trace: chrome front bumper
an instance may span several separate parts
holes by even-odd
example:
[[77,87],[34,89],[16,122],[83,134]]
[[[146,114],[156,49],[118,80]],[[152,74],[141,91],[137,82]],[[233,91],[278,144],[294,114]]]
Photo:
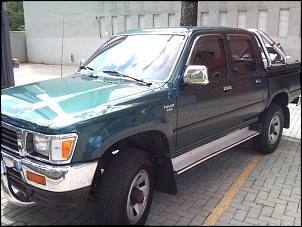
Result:
[[[27,158],[28,157],[20,158],[16,157],[1,151],[1,187],[5,196],[9,201],[18,206],[29,206],[33,204],[33,201],[36,196],[25,200],[18,198],[11,184],[8,172],[8,169],[15,172],[20,175],[22,182],[17,183],[23,184],[29,187],[41,189],[40,191],[46,192],[43,196],[47,195],[48,192],[50,195],[59,194],[68,194],[68,192],[74,191],[86,188],[90,186],[92,182],[97,165],[97,161],[81,164],[58,166],[47,164]],[[27,171],[40,175],[45,176],[47,184],[43,185],[32,181],[27,178]]]

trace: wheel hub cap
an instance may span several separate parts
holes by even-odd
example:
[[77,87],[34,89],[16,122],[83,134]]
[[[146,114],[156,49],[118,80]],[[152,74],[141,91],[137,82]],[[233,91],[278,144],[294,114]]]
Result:
[[280,130],[280,118],[277,116],[275,116],[272,120],[270,125],[269,132],[269,140],[270,144],[274,144],[277,140],[279,136]]
[[127,216],[129,224],[133,225],[138,224],[143,215],[148,202],[148,199],[150,191],[150,180],[147,171],[142,169],[137,173],[132,182],[130,188],[128,195],[127,208]]
[[133,203],[142,203],[144,198],[143,190],[142,192],[141,190],[137,188],[133,188],[131,193],[130,198]]

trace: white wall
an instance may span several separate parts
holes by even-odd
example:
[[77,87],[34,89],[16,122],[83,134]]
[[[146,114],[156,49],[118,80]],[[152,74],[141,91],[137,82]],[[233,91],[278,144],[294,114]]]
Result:
[[[118,32],[125,30],[124,23],[124,15],[131,15],[133,29],[138,28],[138,15],[145,15],[147,27],[152,27],[153,23],[153,14],[160,13],[161,26],[168,26],[168,13],[175,13],[176,24],[179,24],[180,16],[180,2],[174,1],[23,1],[25,21],[28,62],[51,64],[60,64],[62,59],[63,65],[78,65],[81,59],[89,57],[101,44],[105,42],[106,38],[100,38],[100,30],[99,19],[101,16],[106,18],[106,30],[111,36],[111,16],[117,16],[118,22]],[[74,54],[74,62],[71,61],[71,54]],[[63,59],[62,56],[62,42],[63,44]]]
[[21,63],[22,62],[27,62],[27,57],[26,38],[26,32],[24,31],[10,31],[10,38],[11,46],[12,58],[19,59]]
[[[219,11],[227,11],[227,26],[232,27],[237,27],[238,19],[238,10],[246,10],[247,12],[246,28],[253,28],[257,29],[258,23],[258,9],[267,9],[268,20],[267,21],[267,33],[276,43],[280,43],[285,51],[287,55],[291,56],[290,63],[296,60],[301,61],[301,1],[223,1],[199,1],[198,8],[198,17],[197,24],[199,27],[200,23],[201,12],[209,12],[209,26],[218,26],[218,19]],[[289,9],[289,22],[288,33],[287,37],[278,37],[278,33],[279,13],[280,9]]]
[[[62,55],[62,42],[63,40],[63,65],[78,65],[81,59],[86,58],[107,39],[100,37],[100,17],[105,17],[106,30],[110,36],[112,33],[112,16],[116,16],[118,23],[118,32],[125,30],[125,15],[131,15],[131,23],[132,29],[138,28],[138,15],[145,15],[145,23],[146,27],[153,27],[153,14],[160,14],[160,27],[168,27],[168,13],[175,13],[175,26],[179,26],[181,7],[181,1],[23,1],[25,21],[28,62],[51,64],[60,64]],[[209,26],[218,26],[218,21],[219,11],[227,11],[227,26],[232,27],[237,27],[238,21],[238,10],[247,10],[247,28],[257,28],[258,14],[258,9],[268,9],[268,15],[267,34],[271,36],[276,42],[280,42],[287,54],[291,56],[291,61],[297,60],[301,61],[301,1],[198,1],[198,18],[197,25],[200,26],[200,18],[201,12],[209,12]],[[283,38],[277,36],[278,26],[279,11],[284,8],[289,10],[290,14],[288,36]],[[70,55],[74,54],[74,62],[71,61]],[[64,20],[64,37],[62,40],[63,35],[63,18]]]

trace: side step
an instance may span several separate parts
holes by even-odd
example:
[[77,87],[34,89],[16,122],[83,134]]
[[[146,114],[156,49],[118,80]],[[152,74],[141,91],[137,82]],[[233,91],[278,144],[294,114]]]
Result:
[[257,131],[251,130],[249,126],[248,127],[241,129],[235,131],[225,136],[199,147],[192,150],[183,154],[172,159],[173,169],[177,174],[179,174],[210,158],[241,143],[259,134],[261,130],[259,126]]

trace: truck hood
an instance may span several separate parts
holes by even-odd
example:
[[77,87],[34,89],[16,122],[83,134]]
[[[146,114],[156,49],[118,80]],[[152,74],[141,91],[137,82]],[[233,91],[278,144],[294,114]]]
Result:
[[100,78],[92,78],[86,75],[81,75],[75,74],[72,76],[37,82],[25,85],[13,87],[7,89],[3,89],[1,93],[1,110],[2,120],[7,117],[33,123],[40,126],[48,126],[52,124],[59,126],[69,125],[73,123],[81,121],[85,118],[103,114],[115,108],[123,108],[118,105],[130,99],[130,96],[140,96],[153,90],[150,86],[145,85],[123,80],[107,81]]

